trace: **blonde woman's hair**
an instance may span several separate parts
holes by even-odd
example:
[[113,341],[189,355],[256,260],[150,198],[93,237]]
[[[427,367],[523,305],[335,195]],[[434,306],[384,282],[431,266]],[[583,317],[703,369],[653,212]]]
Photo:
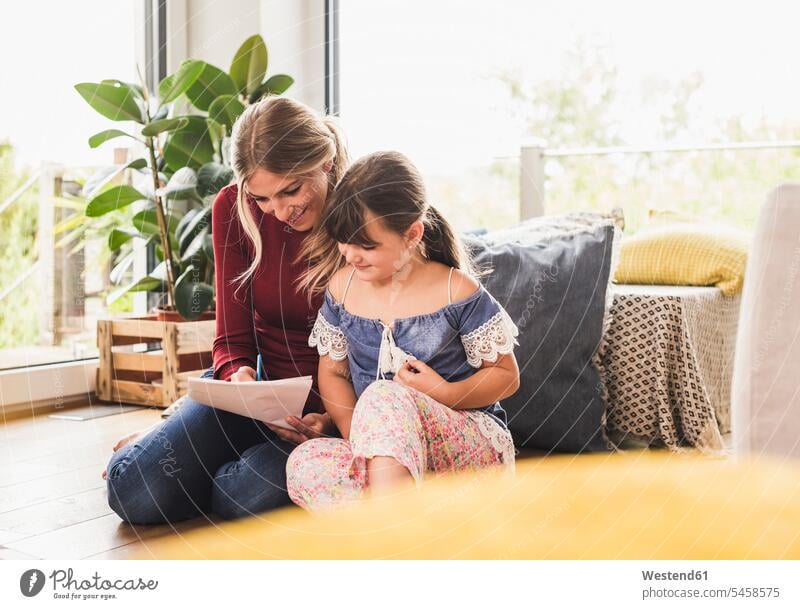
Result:
[[424,257],[464,271],[477,278],[485,272],[475,267],[467,249],[451,225],[437,209],[429,204],[423,179],[411,161],[399,152],[385,151],[370,154],[359,159],[352,164],[338,184],[312,237],[304,243],[304,255],[309,261],[309,267],[300,278],[299,285],[306,290],[310,298],[323,291],[335,272],[346,263],[337,248],[337,242],[368,246],[374,245],[366,233],[367,223],[365,216],[367,212],[380,220],[387,229],[402,235],[416,220],[422,220],[424,229],[420,252]]
[[307,176],[327,162],[332,160],[332,168],[328,174],[328,190],[329,194],[345,172],[349,161],[345,140],[334,118],[330,116],[321,117],[305,104],[285,97],[270,96],[248,107],[239,117],[233,126],[231,138],[231,164],[238,185],[237,214],[245,233],[253,245],[255,255],[249,267],[234,279],[240,288],[246,284],[257,270],[261,260],[263,248],[258,224],[248,203],[245,188],[246,181],[260,168],[275,174],[302,178]]

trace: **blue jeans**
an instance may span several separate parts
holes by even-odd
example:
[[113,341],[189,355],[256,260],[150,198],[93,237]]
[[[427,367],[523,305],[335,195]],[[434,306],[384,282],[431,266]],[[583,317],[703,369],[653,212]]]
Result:
[[[295,445],[281,439],[261,422],[223,411],[189,400],[174,414],[138,441],[122,448],[112,456],[107,469],[108,504],[123,520],[132,524],[171,523],[214,512],[225,519],[232,519],[276,508],[290,503],[286,488],[286,462]],[[213,373],[210,369],[202,376],[211,377]]]

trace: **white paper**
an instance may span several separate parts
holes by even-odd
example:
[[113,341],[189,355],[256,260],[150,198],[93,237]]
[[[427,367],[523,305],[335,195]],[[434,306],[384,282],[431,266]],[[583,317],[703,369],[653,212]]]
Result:
[[301,418],[304,406],[312,385],[312,376],[268,381],[232,382],[191,376],[188,380],[188,397],[200,403],[287,429],[294,430],[285,420],[286,415]]

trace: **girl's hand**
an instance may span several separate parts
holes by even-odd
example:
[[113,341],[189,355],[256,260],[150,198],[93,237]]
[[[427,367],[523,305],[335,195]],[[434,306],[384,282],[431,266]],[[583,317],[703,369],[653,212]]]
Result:
[[449,383],[429,366],[420,360],[414,359],[406,361],[398,372],[393,378],[402,384],[417,390],[441,402],[446,403],[437,396],[442,396],[447,390]]
[[310,413],[304,416],[300,419],[290,416],[286,417],[286,422],[294,427],[298,431],[293,431],[271,425],[268,423],[265,424],[282,439],[296,444],[300,444],[310,439],[333,435],[335,432],[335,427],[328,414]]

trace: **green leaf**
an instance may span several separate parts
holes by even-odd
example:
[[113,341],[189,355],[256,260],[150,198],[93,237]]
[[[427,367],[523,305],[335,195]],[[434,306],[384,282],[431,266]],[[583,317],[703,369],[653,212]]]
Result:
[[83,197],[90,199],[100,193],[102,189],[120,173],[124,170],[123,166],[113,165],[100,168],[91,175],[82,188],[81,193]]
[[124,170],[124,166],[114,165],[98,168],[87,180],[81,190],[81,195],[86,199],[90,199],[99,194],[102,190],[107,185]]
[[199,62],[203,64],[203,69],[198,78],[190,85],[186,91],[187,96],[194,106],[203,111],[208,111],[211,104],[218,96],[228,94],[233,95],[237,95],[237,89],[233,81],[229,75],[213,65],[203,62]]
[[129,168],[137,170],[141,170],[147,167],[147,160],[143,158],[139,158],[132,161],[125,166],[125,168]]
[[222,155],[221,148],[223,140],[228,134],[228,130],[225,125],[221,124],[215,120],[207,117],[206,122],[209,135],[215,155],[219,153],[220,159]]
[[[158,264],[148,276],[149,277],[163,282],[167,282],[166,263],[167,262],[163,261]],[[173,280],[177,279],[181,270],[179,265],[173,261],[171,265]]]
[[236,52],[230,68],[230,75],[240,94],[248,94],[254,91],[260,84],[266,73],[268,61],[268,52],[262,37],[256,34],[245,41]]
[[196,236],[210,225],[211,215],[211,208],[204,208],[195,214],[181,234],[178,239],[179,243],[179,254],[182,258],[186,251],[192,243]]
[[[143,166],[140,171],[145,175],[152,176],[152,172],[150,166]],[[167,183],[168,179],[166,174],[158,171],[158,176],[159,182]],[[153,190],[153,186],[150,180],[146,184],[147,194],[152,197]]]
[[194,209],[189,209],[186,213],[181,219],[178,223],[175,231],[175,235],[178,240],[180,240],[184,231],[185,231],[194,216],[202,210]]
[[142,110],[136,100],[136,94],[129,86],[122,83],[115,84],[105,83],[80,83],[74,87],[82,97],[98,112],[109,119],[117,121],[135,121],[140,123],[144,122]]
[[[131,221],[134,228],[144,235],[159,235],[158,220],[156,210],[153,206],[140,211],[134,215]],[[167,230],[173,234],[178,224],[178,220],[170,214],[165,214],[165,219],[167,226]]]
[[[164,258],[162,246],[159,242],[158,244],[156,244],[154,249],[159,262],[163,262]],[[172,234],[170,235],[171,250],[174,256],[178,249],[177,243]],[[158,236],[156,235],[154,239]]]
[[[114,267],[109,274],[109,278],[112,284],[117,285],[122,281],[123,276],[133,263],[135,258],[136,253],[132,250],[125,255]],[[148,243],[152,240],[148,240]]]
[[252,92],[249,97],[249,102],[254,103],[259,100],[264,96],[268,94],[277,95],[281,95],[294,83],[294,79],[290,76],[283,74],[278,74],[271,77]]
[[211,233],[204,235],[203,250],[209,261],[213,262],[214,258],[213,249],[213,237]]
[[146,199],[139,191],[128,185],[120,185],[112,188],[100,194],[92,199],[88,204],[85,212],[86,216],[93,217],[98,217],[115,210],[123,208],[136,201]]
[[129,87],[140,99],[144,100],[144,93],[143,89],[140,85],[132,83],[128,83],[117,79],[104,79],[100,82],[103,84],[122,85]]
[[188,245],[185,250],[181,252],[181,262],[184,263],[188,262],[199,253],[202,254],[202,250],[205,238],[210,233],[210,229],[206,226],[194,237]]
[[198,78],[203,71],[204,67],[204,62],[193,60],[185,60],[181,65],[177,72],[164,78],[159,85],[159,98],[162,105],[169,103],[174,100],[187,90]]
[[163,119],[155,120],[149,123],[142,129],[141,134],[146,137],[151,137],[163,132],[172,131],[185,127],[188,123],[188,119],[184,117],[176,117],[178,118]]
[[119,289],[111,293],[107,299],[107,304],[110,305],[126,293],[131,292],[151,291],[162,288],[162,281],[145,276],[125,287]]
[[265,83],[267,90],[270,94],[281,95],[294,83],[294,79],[291,76],[283,74],[278,74],[270,77]]
[[150,291],[161,287],[162,282],[160,280],[147,276],[148,277],[143,277],[129,287],[128,291],[136,292],[141,291]]
[[189,167],[183,167],[174,173],[170,178],[166,186],[157,191],[158,195],[167,199],[172,199],[183,200],[190,199],[199,201],[200,197],[196,189],[198,181],[197,175],[195,171]]
[[204,164],[213,160],[214,151],[206,122],[203,117],[193,116],[188,118],[187,126],[170,133],[164,146],[163,155],[167,165],[174,172],[184,166],[198,169]]
[[134,136],[117,129],[108,129],[110,130],[105,130],[91,136],[88,141],[90,148],[96,148],[109,140],[124,136],[136,139]]
[[223,188],[232,182],[234,175],[232,169],[223,165],[211,162],[204,165],[197,171],[197,191],[200,197],[214,196]]
[[93,173],[83,186],[81,190],[81,196],[86,199],[90,199],[99,194],[102,190],[107,185],[126,169],[144,170],[148,164],[145,159],[139,158],[125,165],[114,165],[103,167]]
[[131,230],[114,228],[110,232],[108,238],[108,248],[112,251],[117,251],[125,243],[136,237],[143,236],[139,233]]
[[157,223],[149,222],[142,218],[138,218],[133,224],[134,228],[139,231],[142,235],[147,236],[159,237],[159,229]]
[[196,318],[208,309],[213,299],[213,287],[199,280],[202,275],[200,269],[190,264],[178,279],[175,286],[175,298],[178,311],[184,319],[191,320]]
[[219,123],[226,126],[230,130],[237,118],[243,113],[245,108],[235,95],[222,95],[214,100],[208,110],[209,117]]

